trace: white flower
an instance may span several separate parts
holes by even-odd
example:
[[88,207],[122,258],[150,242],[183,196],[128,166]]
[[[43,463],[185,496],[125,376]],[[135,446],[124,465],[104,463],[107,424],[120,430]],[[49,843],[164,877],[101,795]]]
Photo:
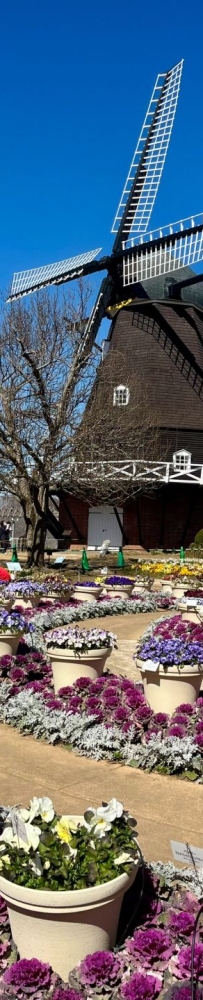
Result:
[[123,813],[123,807],[122,803],[118,801],[114,798],[112,798],[109,803],[105,806],[99,807],[96,811],[97,816],[101,817],[111,824],[116,818],[120,818]]
[[30,866],[33,873],[39,877],[43,874],[43,872],[42,865],[40,856],[36,853],[36,854],[34,859],[30,859]]
[[118,857],[114,859],[114,865],[118,865],[132,862],[133,863],[134,863],[134,859],[130,854],[126,852],[122,852]]
[[0,860],[0,872],[6,863],[8,866],[11,862],[10,861],[9,855],[4,854],[3,858],[1,859]]
[[39,815],[43,821],[47,823],[51,822],[53,819],[55,814],[53,805],[52,801],[49,797],[45,797],[41,798],[34,797],[31,801],[30,806],[30,822]]
[[12,827],[5,827],[4,831],[0,838],[0,841],[4,843],[12,846],[16,846],[22,849],[22,847],[27,854],[31,848],[36,851],[39,843],[41,832],[40,828],[36,827],[29,823],[24,824],[25,828],[25,834],[27,839],[25,840],[21,838],[20,834],[14,834]]

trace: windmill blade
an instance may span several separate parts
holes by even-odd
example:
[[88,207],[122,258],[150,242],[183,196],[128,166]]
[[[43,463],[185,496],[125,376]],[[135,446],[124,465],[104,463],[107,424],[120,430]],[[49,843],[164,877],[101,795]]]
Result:
[[127,239],[130,233],[137,234],[146,232],[159,185],[167,153],[175,116],[183,66],[183,59],[167,73],[158,75],[138,142],[112,227],[112,232],[117,234],[112,251],[117,252],[122,246],[123,241]]
[[[56,263],[21,272],[14,273],[10,294],[7,301],[11,301],[33,292],[47,286],[54,284],[60,284],[79,277],[83,275],[85,266],[93,262],[102,248],[97,249]],[[85,271],[88,273],[88,266]]]
[[138,245],[126,251],[123,256],[123,285],[126,286],[165,274],[173,272],[185,266],[192,266],[203,259],[203,214],[165,227],[161,230],[152,232],[141,238]]
[[109,275],[103,279],[98,295],[85,329],[84,336],[81,347],[84,351],[84,344],[86,339],[88,346],[93,346],[101,323],[105,315],[111,300],[112,292],[114,285],[112,278]]

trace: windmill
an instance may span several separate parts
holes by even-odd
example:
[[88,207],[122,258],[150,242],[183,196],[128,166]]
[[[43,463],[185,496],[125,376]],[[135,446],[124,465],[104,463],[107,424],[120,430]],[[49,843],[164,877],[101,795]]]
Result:
[[169,71],[158,75],[121,197],[111,231],[115,236],[111,255],[98,258],[101,248],[52,264],[14,274],[8,302],[48,286],[62,284],[82,276],[101,271],[107,271],[86,327],[86,336],[94,342],[101,322],[107,311],[116,300],[129,298],[129,287],[152,277],[173,272],[180,268],[197,262],[203,258],[203,216],[185,220],[173,225],[166,226],[160,230],[147,232],[167,153],[175,116],[180,87],[183,64],[183,59]]

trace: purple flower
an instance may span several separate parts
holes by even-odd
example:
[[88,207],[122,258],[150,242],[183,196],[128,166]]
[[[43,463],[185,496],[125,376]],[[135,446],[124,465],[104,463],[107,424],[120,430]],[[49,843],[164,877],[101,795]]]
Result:
[[178,712],[179,710],[182,714],[191,715],[193,714],[194,708],[190,703],[183,703],[179,706],[178,707]]
[[17,668],[12,668],[9,675],[9,678],[17,682],[23,680],[26,676],[25,672],[23,669],[16,667]]
[[156,996],[160,992],[161,988],[161,981],[156,977],[150,975],[146,975],[138,973],[136,973],[121,985],[121,997],[125,1000],[150,1000]]
[[79,965],[78,972],[81,983],[88,987],[101,987],[105,984],[110,984],[116,981],[120,978],[122,968],[119,956],[109,952],[99,951],[87,956]]
[[194,927],[194,914],[191,912],[179,911],[179,912],[171,910],[169,916],[169,927],[171,932],[175,935],[186,936],[190,935],[193,931]]
[[118,585],[121,586],[130,585],[134,585],[134,581],[130,578],[115,575],[110,577],[105,578],[105,582],[107,585],[114,586]]
[[[191,984],[189,985],[184,985],[180,986],[178,985],[174,985],[171,994],[171,1000],[191,1000]],[[203,990],[200,988],[195,988],[195,1000],[203,1000]]]
[[168,960],[171,956],[173,951],[173,947],[170,936],[162,929],[153,928],[145,930],[137,930],[127,945],[128,953],[134,956],[146,969],[158,965],[163,968],[167,966]]
[[203,752],[203,734],[201,735],[195,735],[194,740],[195,738],[195,744],[199,747],[200,751],[202,750]]
[[22,959],[14,963],[4,974],[4,981],[15,988],[16,996],[22,992],[23,988],[27,989],[25,993],[33,997],[33,993],[37,993],[37,989],[42,989],[49,988],[51,981],[51,968],[49,964],[43,963],[34,958],[30,960]]
[[[178,978],[183,980],[186,979],[190,979],[191,975],[191,947],[185,947],[181,948],[177,955],[173,959],[170,964],[170,972]],[[195,944],[194,955],[194,973],[197,980],[203,981],[203,944]]]
[[182,739],[180,738],[184,738],[186,734],[186,729],[179,725],[175,725],[170,726],[168,730],[168,736],[172,736]]
[[166,713],[158,712],[159,713],[155,713],[153,717],[153,723],[156,724],[161,727],[161,728],[166,726],[169,719],[169,717]]

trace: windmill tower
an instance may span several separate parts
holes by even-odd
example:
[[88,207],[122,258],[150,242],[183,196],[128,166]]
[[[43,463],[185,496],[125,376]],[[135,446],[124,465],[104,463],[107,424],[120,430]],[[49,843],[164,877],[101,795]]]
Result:
[[[9,302],[52,284],[57,285],[100,271],[106,272],[84,333],[89,346],[95,342],[102,319],[107,315],[112,321],[109,337],[109,351],[116,345],[120,350],[127,343],[131,366],[136,366],[137,358],[142,359],[149,393],[151,385],[158,401],[160,424],[166,460],[158,463],[137,462],[133,454],[126,473],[145,487],[147,482],[158,481],[160,488],[153,508],[153,499],[143,496],[118,514],[114,513],[120,533],[114,540],[143,544],[147,547],[161,545],[167,546],[184,544],[191,539],[201,523],[201,491],[199,487],[203,482],[203,292],[201,288],[202,275],[197,275],[191,268],[203,258],[203,215],[187,219],[155,231],[149,231],[149,223],[164,166],[176,111],[183,65],[182,60],[169,71],[158,75],[113,224],[114,241],[111,255],[99,257],[100,248],[57,263],[14,274]],[[114,405],[131,405],[122,382],[115,387]],[[90,522],[88,540],[92,542],[96,531],[98,543],[102,541],[102,528],[91,528]],[[71,515],[70,502],[66,500],[66,527],[70,526]],[[109,476],[109,456],[103,464],[102,474]],[[112,522],[104,525],[107,533],[112,539]],[[117,475],[124,474],[122,463],[117,464]]]

